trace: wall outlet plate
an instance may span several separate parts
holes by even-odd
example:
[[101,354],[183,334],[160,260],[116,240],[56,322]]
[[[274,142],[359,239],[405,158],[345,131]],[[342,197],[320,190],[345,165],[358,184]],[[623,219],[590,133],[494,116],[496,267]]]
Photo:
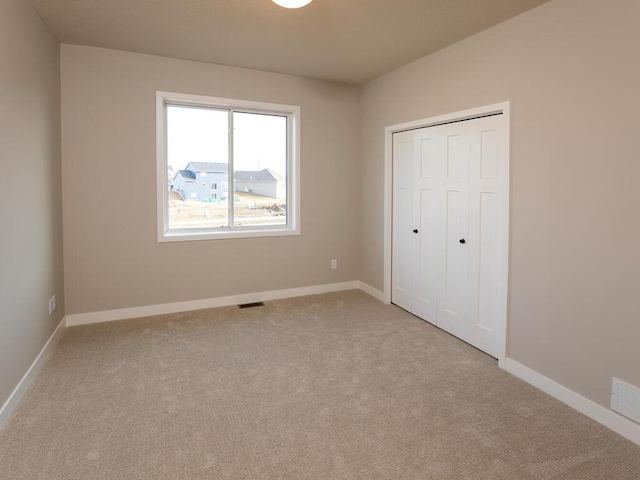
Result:
[[52,315],[56,308],[56,297],[54,294],[49,300],[48,304],[49,314],[50,315]]
[[331,262],[331,269],[336,269],[338,268],[337,259],[332,259]]

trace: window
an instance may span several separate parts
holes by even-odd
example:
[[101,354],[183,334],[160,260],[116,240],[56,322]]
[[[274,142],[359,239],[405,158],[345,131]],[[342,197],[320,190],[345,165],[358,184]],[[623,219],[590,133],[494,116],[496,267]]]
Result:
[[[171,241],[287,235],[299,235],[299,194],[298,190],[299,142],[299,107],[170,93],[157,92],[158,182],[158,241]],[[201,178],[207,178],[208,183],[197,182]]]

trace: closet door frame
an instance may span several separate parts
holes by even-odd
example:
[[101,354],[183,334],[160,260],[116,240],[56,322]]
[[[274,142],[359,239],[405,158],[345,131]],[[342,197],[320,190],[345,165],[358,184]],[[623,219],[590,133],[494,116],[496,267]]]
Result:
[[384,288],[382,294],[382,299],[386,304],[391,304],[392,258],[392,197],[393,187],[392,180],[393,164],[393,134],[399,132],[478,118],[497,114],[503,134],[504,147],[504,165],[505,171],[501,172],[502,178],[501,204],[500,208],[498,241],[499,247],[499,311],[498,325],[501,344],[499,348],[498,363],[501,368],[505,368],[507,346],[508,310],[509,262],[510,210],[510,101],[499,103],[471,109],[422,119],[400,124],[385,127],[385,163],[384,186]]

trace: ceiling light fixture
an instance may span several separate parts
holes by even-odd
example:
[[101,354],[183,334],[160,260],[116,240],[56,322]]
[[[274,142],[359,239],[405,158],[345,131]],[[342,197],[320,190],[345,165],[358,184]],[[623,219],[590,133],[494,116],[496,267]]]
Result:
[[273,2],[282,7],[291,9],[300,8],[305,6],[309,4],[312,0],[272,0]]

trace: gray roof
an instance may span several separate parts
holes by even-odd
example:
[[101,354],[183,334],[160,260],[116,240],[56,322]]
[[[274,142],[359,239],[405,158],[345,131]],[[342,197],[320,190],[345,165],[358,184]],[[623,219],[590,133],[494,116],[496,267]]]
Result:
[[215,172],[228,172],[228,163],[199,162],[190,162],[187,167],[191,166],[195,171],[200,172],[214,173]]
[[178,170],[178,171],[174,177],[175,179],[175,176],[180,175],[187,180],[191,180],[195,181],[196,179],[195,175],[192,171],[188,170]]
[[[280,175],[268,169],[263,169],[259,171],[236,171],[233,178],[237,181],[246,182],[250,181],[263,182],[276,182],[283,179]],[[192,168],[197,172],[217,173],[228,172],[228,164],[224,163],[198,162],[191,162],[186,166]],[[192,170],[178,170],[176,175],[180,174],[187,180],[196,180],[196,176]]]
[[267,182],[275,182],[278,180],[272,174],[269,169],[264,169],[260,171],[236,171],[234,174],[234,178],[236,181],[240,181],[244,182],[248,181]]

